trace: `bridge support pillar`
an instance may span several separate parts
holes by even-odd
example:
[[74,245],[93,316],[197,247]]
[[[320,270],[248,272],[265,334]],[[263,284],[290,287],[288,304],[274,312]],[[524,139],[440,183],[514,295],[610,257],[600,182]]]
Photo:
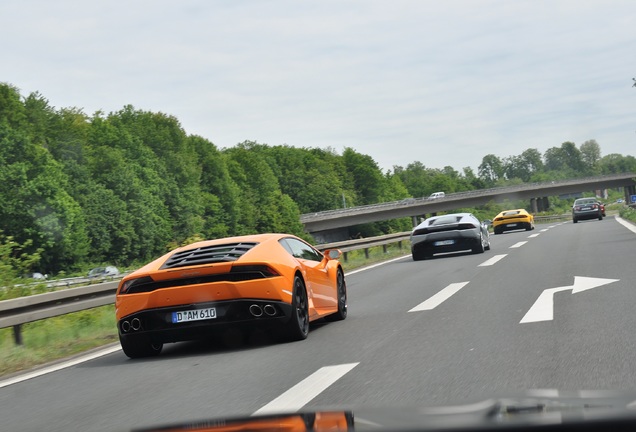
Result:
[[535,214],[538,213],[537,200],[536,198],[531,198],[530,202],[531,206],[531,213]]
[[548,210],[549,208],[549,201],[548,197],[543,197],[535,199],[531,199],[532,210],[534,213],[538,212],[542,212]]
[[414,216],[410,217],[412,218],[412,226],[415,227],[418,225],[419,225],[418,220],[418,216]]

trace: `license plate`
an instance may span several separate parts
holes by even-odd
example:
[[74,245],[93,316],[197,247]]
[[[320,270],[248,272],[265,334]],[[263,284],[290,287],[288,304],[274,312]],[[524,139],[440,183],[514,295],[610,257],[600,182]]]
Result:
[[584,211],[591,210],[591,207],[582,207],[582,208],[580,209]]
[[515,223],[510,224],[506,225],[509,227],[514,227],[518,225]]
[[216,318],[216,308],[205,308],[207,309],[202,309],[182,311],[172,313],[172,323],[177,323],[193,321],[212,319]]
[[442,241],[436,241],[434,244],[434,246],[440,246],[451,245],[455,243],[455,241],[453,240],[444,240]]

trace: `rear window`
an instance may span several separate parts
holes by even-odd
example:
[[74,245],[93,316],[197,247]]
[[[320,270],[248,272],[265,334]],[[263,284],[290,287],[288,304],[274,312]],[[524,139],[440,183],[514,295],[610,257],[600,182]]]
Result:
[[462,217],[456,216],[443,216],[434,220],[429,224],[432,225],[440,225],[456,223],[460,221]]
[[584,205],[591,204],[595,204],[598,202],[594,199],[584,199],[582,200],[577,200],[575,201],[575,205]]
[[503,216],[508,216],[517,215],[521,212],[519,211],[508,211],[503,213]]

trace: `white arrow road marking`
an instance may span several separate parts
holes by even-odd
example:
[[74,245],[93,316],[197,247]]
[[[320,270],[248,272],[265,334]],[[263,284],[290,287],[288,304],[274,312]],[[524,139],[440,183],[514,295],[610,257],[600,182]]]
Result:
[[312,374],[255,412],[253,415],[257,415],[289,411],[296,411],[300,409],[335,382],[359,364],[359,362],[355,363],[346,364],[322,367]]
[[489,266],[493,265],[506,256],[508,255],[506,254],[502,254],[500,255],[496,255],[479,265],[480,266]]
[[518,248],[522,246],[528,242],[526,241],[523,241],[519,242],[509,247],[510,248]]
[[606,279],[586,277],[575,276],[573,285],[561,287],[552,288],[544,290],[539,296],[535,302],[522,319],[520,323],[547,321],[553,320],[553,297],[554,293],[562,291],[571,290],[573,294],[591,289],[619,281],[618,279]]
[[448,286],[432,296],[428,299],[417,306],[407,312],[414,312],[427,310],[431,310],[438,306],[470,282],[462,282],[460,283],[455,283],[448,285]]

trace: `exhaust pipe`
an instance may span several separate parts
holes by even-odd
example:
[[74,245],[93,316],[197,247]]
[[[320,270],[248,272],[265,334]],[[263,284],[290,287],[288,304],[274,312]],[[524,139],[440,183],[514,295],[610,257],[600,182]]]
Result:
[[275,316],[277,312],[275,307],[274,306],[270,304],[266,304],[263,309],[266,315],[267,314],[269,316]]
[[130,323],[127,321],[123,321],[121,324],[121,328],[122,332],[126,333],[130,331]]
[[135,331],[139,330],[141,327],[141,321],[137,318],[133,318],[131,322],[131,328]]
[[260,317],[263,315],[263,311],[261,307],[259,305],[255,304],[254,304],[249,307],[249,309],[250,313],[255,317]]

